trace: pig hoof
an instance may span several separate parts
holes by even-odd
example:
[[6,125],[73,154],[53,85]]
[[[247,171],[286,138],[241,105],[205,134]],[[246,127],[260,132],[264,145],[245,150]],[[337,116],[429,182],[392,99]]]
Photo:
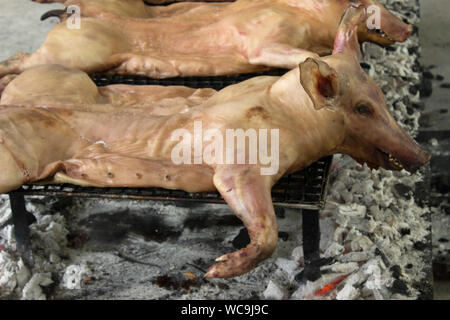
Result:
[[218,263],[211,266],[208,271],[205,275],[205,278],[227,278],[241,275],[251,270],[255,265],[256,267],[257,262],[253,263],[252,261],[240,261],[235,258],[230,260],[220,257],[222,258],[217,259]]
[[274,248],[270,247],[269,250],[262,250],[262,248],[250,244],[250,245],[245,248],[235,252],[224,255],[216,259],[217,263],[211,266],[204,277],[207,278],[226,278],[238,276],[251,271],[257,264],[271,255]]
[[217,262],[225,262],[227,259],[227,255],[224,255],[220,257],[214,260]]

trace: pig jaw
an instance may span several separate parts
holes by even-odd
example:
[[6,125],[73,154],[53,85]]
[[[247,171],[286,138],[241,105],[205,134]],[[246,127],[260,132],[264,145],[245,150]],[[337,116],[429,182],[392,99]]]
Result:
[[[358,138],[350,136],[345,141],[341,152],[352,156],[355,160],[361,164],[366,163],[372,169],[377,169],[381,167],[387,170],[399,171],[404,169],[409,172],[413,173],[428,162],[431,157],[428,153],[424,152],[417,143],[404,132],[401,128],[397,126],[396,131],[389,136],[383,136],[382,132],[373,131],[366,137],[362,138]],[[379,139],[372,139],[371,135],[374,137],[379,134]],[[390,132],[387,128],[383,133]]]
[[389,165],[386,164],[382,167],[393,170],[399,170],[404,169],[412,173],[416,172],[421,167],[430,161],[431,156],[422,150],[418,144],[402,129],[397,124],[395,132],[390,138],[386,139],[387,145],[381,150],[385,160],[387,156]]

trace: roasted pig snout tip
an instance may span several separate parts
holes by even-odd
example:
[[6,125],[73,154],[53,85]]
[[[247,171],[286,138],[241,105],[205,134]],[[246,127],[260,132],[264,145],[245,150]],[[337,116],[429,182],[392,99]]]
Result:
[[429,162],[431,158],[431,154],[430,154],[426,152],[422,151],[421,154],[417,160],[410,162],[404,165],[405,169],[410,172],[413,173],[414,173],[423,166]]
[[406,29],[404,33],[405,34],[404,36],[404,40],[405,40],[411,36],[412,32],[413,34],[414,29],[413,25],[409,24],[408,24]]

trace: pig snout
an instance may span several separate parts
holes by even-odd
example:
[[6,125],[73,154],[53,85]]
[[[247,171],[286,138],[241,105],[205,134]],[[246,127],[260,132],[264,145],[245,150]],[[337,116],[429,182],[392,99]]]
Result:
[[409,172],[413,173],[417,171],[422,166],[429,162],[431,155],[423,150],[405,131],[399,128],[400,129],[399,136],[395,140],[391,142],[392,147],[389,153],[391,155],[389,161],[398,164],[399,162],[402,167]]
[[401,23],[391,28],[392,29],[391,36],[395,41],[402,42],[406,41],[412,33],[413,31],[413,25],[405,24],[406,23]]
[[419,168],[428,163],[431,158],[430,154],[424,151],[416,144],[416,150],[410,153],[406,156],[404,160],[401,161],[402,165],[405,169],[406,170],[412,173],[416,172]]

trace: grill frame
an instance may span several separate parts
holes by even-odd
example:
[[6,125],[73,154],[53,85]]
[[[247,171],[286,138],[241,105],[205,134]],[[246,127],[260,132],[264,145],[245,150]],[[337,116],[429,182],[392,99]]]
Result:
[[[173,190],[158,188],[138,188],[116,187],[84,187],[68,184],[34,184],[32,185],[25,185],[11,193],[24,196],[49,196],[60,197],[65,196],[89,198],[123,199],[140,200],[169,201],[181,201],[225,204],[226,203],[218,192],[189,193],[181,190]],[[319,210],[323,207],[325,203],[330,171],[332,160],[332,155],[316,162],[304,170],[284,176],[272,189],[272,198],[274,206],[301,209]],[[306,192],[309,187],[318,192]],[[295,192],[299,190],[304,190],[305,192]],[[299,183],[303,181],[306,183]]]
[[[93,187],[84,187],[67,184],[56,185],[52,184],[34,184],[32,185],[25,185],[10,194],[25,196],[63,196],[93,198],[169,201],[180,201],[214,203],[226,203],[218,192],[190,193],[178,190],[171,190],[159,188]],[[272,189],[272,198],[274,206],[301,209],[320,210],[325,204],[329,178],[332,161],[332,156],[328,156],[315,162],[303,170],[284,176]],[[92,80],[99,86],[103,86],[115,84],[175,86],[187,86],[193,88],[211,88],[219,90],[231,85],[259,76],[281,76],[288,70],[276,69],[258,73],[213,77],[194,77],[159,79],[155,79],[139,76],[131,76],[96,74],[91,75]]]

